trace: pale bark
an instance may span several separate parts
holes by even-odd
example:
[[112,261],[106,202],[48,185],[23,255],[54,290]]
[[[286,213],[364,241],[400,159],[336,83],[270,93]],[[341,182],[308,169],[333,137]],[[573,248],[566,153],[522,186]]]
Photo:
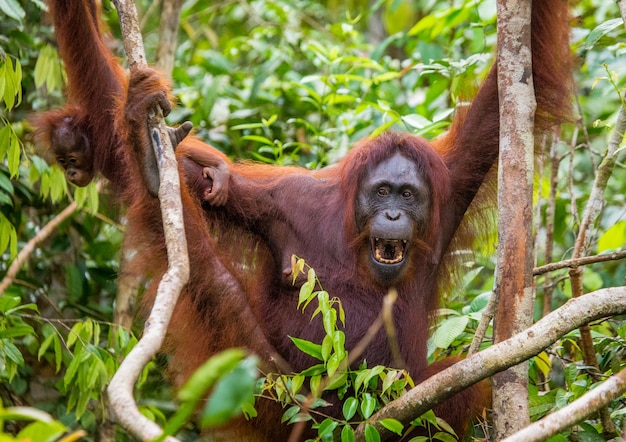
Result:
[[[189,263],[180,196],[180,184],[176,160],[160,109],[148,121],[159,171],[159,193],[168,258],[168,269],[159,284],[153,308],[146,322],[142,338],[124,360],[113,378],[107,390],[110,403],[117,420],[132,434],[140,440],[151,440],[162,434],[162,429],[139,412],[133,393],[135,383],[140,373],[161,347],[173,311],[179,295],[189,276]],[[119,14],[125,49],[131,68],[146,66],[143,44],[138,24],[136,8],[132,1],[116,0],[115,4]],[[167,440],[177,440],[172,437]]]
[[600,385],[589,391],[581,397],[567,406],[549,415],[541,420],[536,422],[502,441],[503,442],[528,442],[543,441],[556,434],[591,416],[599,410],[604,408],[609,405],[612,401],[620,397],[626,390],[626,370],[622,370],[616,375],[611,377]]

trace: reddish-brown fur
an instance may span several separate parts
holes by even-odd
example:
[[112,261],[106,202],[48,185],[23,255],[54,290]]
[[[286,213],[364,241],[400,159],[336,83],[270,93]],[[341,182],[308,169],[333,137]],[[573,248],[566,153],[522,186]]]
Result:
[[[376,166],[399,150],[407,161],[413,162],[431,190],[430,216],[423,237],[415,237],[408,268],[394,284],[399,296],[394,308],[394,323],[401,355],[413,377],[420,381],[450,364],[449,360],[427,367],[426,343],[431,316],[438,304],[440,288],[448,279],[451,251],[460,244],[470,244],[475,235],[471,225],[459,228],[465,213],[497,157],[499,129],[496,74],[493,68],[469,109],[459,112],[448,135],[431,143],[407,134],[392,133],[362,141],[337,165],[318,171],[230,162],[194,137],[182,140],[179,151],[183,205],[191,265],[191,278],[175,312],[165,351],[172,353],[171,371],[178,383],[213,353],[231,346],[244,346],[258,353],[269,368],[280,357],[298,371],[314,362],[296,349],[287,336],[295,336],[321,343],[323,328],[296,310],[297,290],[284,275],[292,253],[302,257],[316,270],[325,289],[341,299],[347,315],[346,346],[349,350],[360,340],[381,309],[383,297],[389,288],[371,275],[366,267],[367,229],[359,233],[355,223],[355,205],[360,183]],[[160,101],[167,92],[167,84],[151,71],[133,72],[131,87],[103,42],[93,5],[87,1],[59,0],[51,3],[61,54],[67,65],[71,109],[94,146],[95,168],[117,184],[122,199],[128,203],[127,246],[138,254],[130,263],[131,271],[141,272],[152,278],[142,305],[149,308],[157,281],[167,268],[158,200],[151,196],[140,173],[150,147],[143,121],[149,106]],[[542,130],[568,116],[571,60],[568,47],[567,3],[561,0],[534,0],[533,5],[533,72],[538,105],[536,124]],[[250,424],[240,420],[226,430],[226,440],[285,440],[290,429],[280,425],[280,411],[269,403],[260,403],[261,416]],[[482,385],[467,389],[435,410],[460,432],[489,399]],[[202,204],[210,187],[193,155],[197,149],[210,165],[222,161],[231,170],[225,206],[209,207]],[[394,363],[385,333],[380,332],[362,355],[370,365]],[[54,114],[43,118],[44,133],[55,129]]]

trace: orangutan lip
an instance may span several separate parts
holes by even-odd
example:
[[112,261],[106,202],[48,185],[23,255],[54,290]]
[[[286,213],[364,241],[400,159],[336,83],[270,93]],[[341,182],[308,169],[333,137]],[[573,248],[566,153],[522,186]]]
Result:
[[371,243],[372,253],[375,260],[380,263],[385,264],[396,264],[402,262],[404,258],[407,245],[407,240],[372,238]]

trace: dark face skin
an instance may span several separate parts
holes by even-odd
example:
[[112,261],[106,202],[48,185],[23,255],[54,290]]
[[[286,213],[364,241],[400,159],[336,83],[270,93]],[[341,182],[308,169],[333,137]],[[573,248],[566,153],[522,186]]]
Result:
[[410,255],[410,250],[414,239],[423,236],[430,213],[430,190],[424,178],[420,175],[416,166],[412,161],[398,153],[379,164],[367,174],[359,189],[356,207],[356,220],[359,233],[369,228],[370,254],[370,268],[378,281],[387,286],[392,285],[402,274]]
[[86,137],[79,131],[73,130],[70,126],[71,122],[66,119],[63,124],[55,129],[52,139],[52,149],[60,166],[65,170],[66,179],[71,183],[77,186],[82,187],[90,183],[94,176],[93,165],[93,158],[92,149]]

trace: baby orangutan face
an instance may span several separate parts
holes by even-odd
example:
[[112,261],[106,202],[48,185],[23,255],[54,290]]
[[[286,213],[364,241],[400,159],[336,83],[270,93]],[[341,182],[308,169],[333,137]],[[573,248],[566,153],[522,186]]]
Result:
[[94,176],[93,163],[93,153],[92,148],[87,138],[82,131],[76,131],[72,124],[72,118],[68,117],[63,120],[61,125],[57,126],[53,132],[51,142],[51,148],[59,165],[65,170],[65,175],[67,180],[76,186],[83,187],[90,183]]

